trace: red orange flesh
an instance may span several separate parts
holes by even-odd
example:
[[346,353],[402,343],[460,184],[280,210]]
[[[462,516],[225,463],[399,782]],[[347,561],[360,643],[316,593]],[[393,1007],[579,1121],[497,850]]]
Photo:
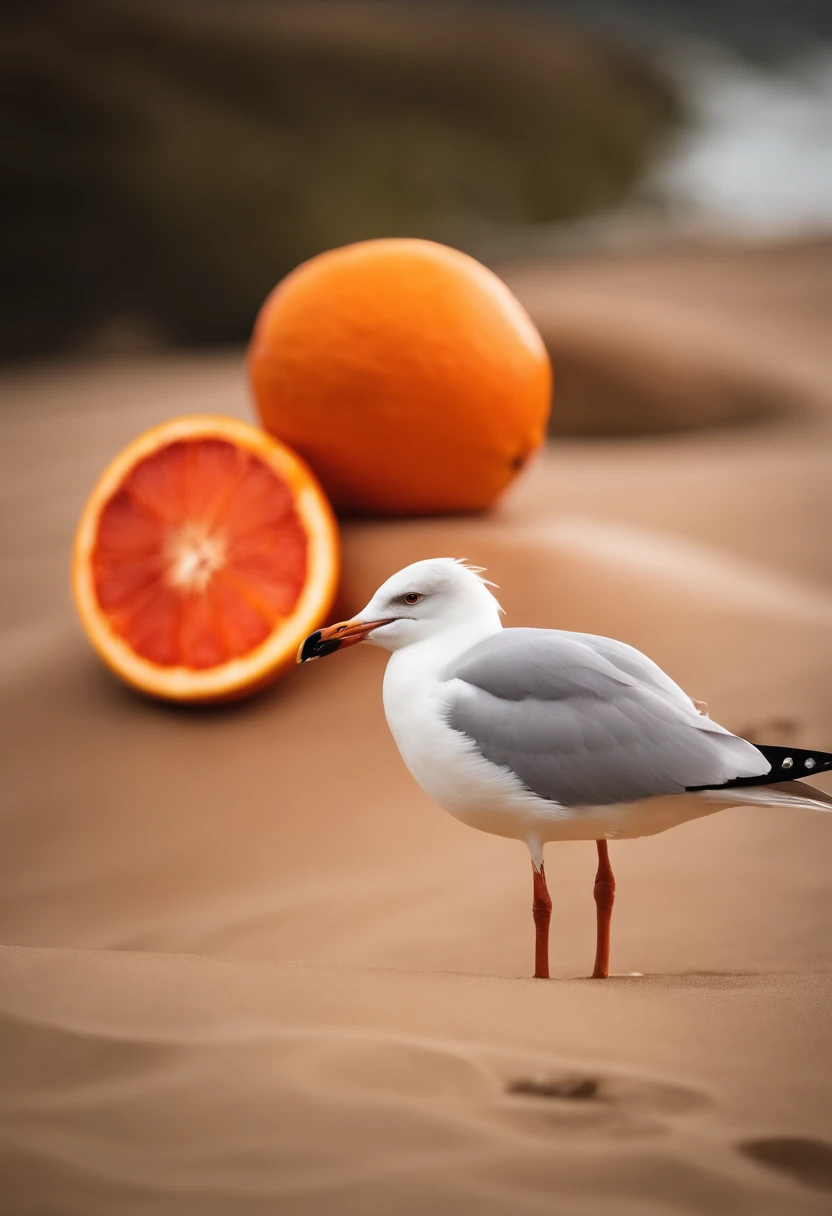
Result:
[[140,437],[108,467],[86,506],[77,534],[72,581],[80,614],[90,639],[108,663],[126,680],[147,692],[176,700],[209,700],[245,694],[291,665],[298,642],[320,623],[331,604],[339,571],[336,526],[321,489],[305,465],[289,450],[249,425],[225,418],[180,418]]

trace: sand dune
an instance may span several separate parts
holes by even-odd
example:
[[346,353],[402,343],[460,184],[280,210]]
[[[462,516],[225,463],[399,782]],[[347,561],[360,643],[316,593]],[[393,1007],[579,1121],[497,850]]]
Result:
[[[832,815],[739,808],[612,850],[618,883],[612,966],[622,974],[603,985],[584,980],[593,952],[592,847],[552,846],[547,863],[553,897],[553,984],[530,981],[529,861],[520,845],[474,833],[436,809],[408,777],[385,728],[379,694],[383,655],[358,649],[303,669],[248,705],[190,713],[141,701],[102,672],[73,619],[66,586],[67,551],[77,512],[98,466],[139,427],[190,410],[246,411],[237,358],[173,359],[46,369],[6,377],[7,442],[0,456],[4,541],[0,703],[4,798],[0,860],[0,1210],[13,1216],[365,1213],[809,1213],[827,1211],[832,1180],[829,1001],[832,991]],[[832,747],[832,571],[828,535],[832,428],[818,386],[832,384],[832,359],[812,333],[818,298],[801,251],[792,251],[803,269],[808,336],[794,336],[802,301],[788,259],[711,260],[741,344],[778,333],[798,406],[757,427],[624,442],[561,441],[490,518],[347,524],[341,611],[354,613],[391,569],[426,555],[460,554],[488,566],[512,623],[584,629],[621,636],[648,651],[726,724],[760,740]],[[675,280],[632,261],[633,318],[648,290],[671,299],[678,343],[696,319],[709,267]],[[603,269],[570,267],[549,291],[604,294]],[[740,309],[743,275],[768,302]],[[606,289],[626,295],[626,267],[612,266]]]

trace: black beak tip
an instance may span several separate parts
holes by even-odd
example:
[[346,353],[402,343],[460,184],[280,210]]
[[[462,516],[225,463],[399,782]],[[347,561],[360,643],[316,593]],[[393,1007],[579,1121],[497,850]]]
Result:
[[332,638],[322,641],[322,630],[317,630],[306,638],[299,649],[297,659],[298,663],[304,662],[326,656],[335,652],[342,644],[342,638]]
[[297,663],[302,663],[314,658],[318,658],[321,650],[318,649],[321,637],[321,630],[317,630],[311,634],[304,640],[299,649],[297,659]]

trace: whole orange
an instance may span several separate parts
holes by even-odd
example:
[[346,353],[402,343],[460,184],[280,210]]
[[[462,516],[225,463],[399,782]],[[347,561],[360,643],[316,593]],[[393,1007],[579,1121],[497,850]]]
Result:
[[306,458],[336,507],[346,511],[396,515],[480,510],[492,504],[543,441],[551,397],[551,369],[542,338],[522,306],[501,279],[474,259],[444,245],[417,239],[378,239],[326,252],[301,265],[274,289],[257,317],[249,353],[249,370],[253,392],[264,428]]

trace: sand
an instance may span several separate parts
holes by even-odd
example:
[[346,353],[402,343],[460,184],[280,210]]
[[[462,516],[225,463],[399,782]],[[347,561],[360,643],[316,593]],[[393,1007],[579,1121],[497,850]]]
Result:
[[[832,1202],[832,1101],[829,1003],[832,996],[832,815],[740,808],[610,849],[618,881],[611,981],[592,983],[594,848],[578,844],[549,846],[553,982],[531,981],[531,874],[521,845],[475,833],[439,811],[409,778],[385,729],[379,691],[384,656],[363,647],[296,671],[277,688],[245,705],[193,713],[149,704],[122,688],[101,669],[75,622],[67,587],[67,550],[82,501],[102,463],[140,428],[180,412],[211,410],[248,416],[239,356],[172,356],[34,368],[5,374],[0,629],[3,801],[0,829],[0,1209],[4,1216],[344,1214],[825,1213]],[[832,748],[832,353],[828,341],[829,246],[768,251],[679,252],[511,271],[555,350],[577,339],[600,380],[574,380],[587,402],[637,375],[671,403],[711,395],[702,420],[724,425],[624,438],[559,439],[489,518],[346,524],[342,611],[354,612],[392,569],[423,556],[454,554],[488,565],[512,622],[610,633],[644,648],[725,724],[760,740]],[[734,386],[747,403],[761,373],[776,392],[754,422],[733,405]],[[657,349],[656,317],[674,352],[697,351],[687,362]]]

